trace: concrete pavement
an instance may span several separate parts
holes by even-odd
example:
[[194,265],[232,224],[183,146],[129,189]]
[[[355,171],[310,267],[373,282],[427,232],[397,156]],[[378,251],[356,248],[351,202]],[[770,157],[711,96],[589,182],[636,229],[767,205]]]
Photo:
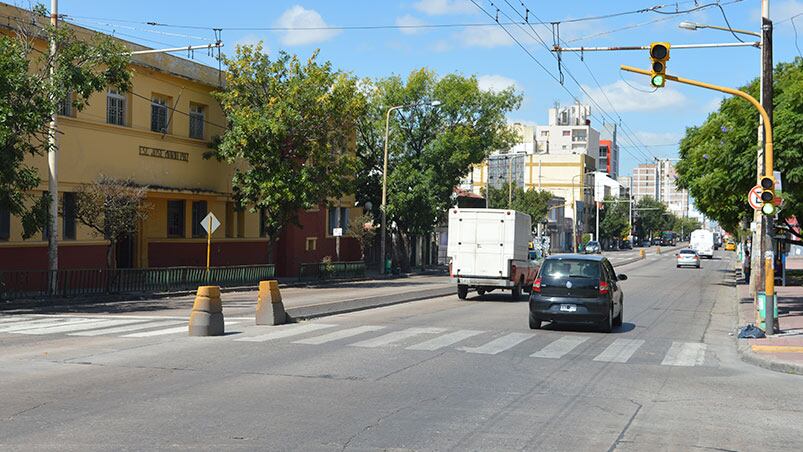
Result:
[[[657,257],[619,268],[630,277],[625,283],[625,324],[607,335],[582,326],[558,325],[535,331],[527,328],[527,305],[497,294],[462,301],[451,295],[276,327],[256,327],[248,317],[226,316],[233,323],[224,337],[192,338],[180,333],[158,333],[172,327],[162,326],[118,331],[133,324],[87,328],[86,322],[116,322],[118,315],[55,314],[45,319],[31,314],[0,317],[0,419],[0,447],[4,450],[105,450],[109,449],[294,450],[535,450],[800,450],[803,446],[803,427],[800,422],[803,393],[802,377],[772,372],[741,362],[729,334],[736,325],[733,275],[727,259],[704,261],[702,269],[675,269],[671,256]],[[80,336],[113,327],[117,332]]]

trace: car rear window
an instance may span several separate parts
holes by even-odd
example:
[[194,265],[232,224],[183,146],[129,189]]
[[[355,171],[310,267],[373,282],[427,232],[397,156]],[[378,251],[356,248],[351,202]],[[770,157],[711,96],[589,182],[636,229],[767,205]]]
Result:
[[574,259],[555,259],[545,261],[541,269],[541,277],[547,279],[553,280],[571,278],[585,278],[600,279],[600,271],[599,262],[586,260]]
[[685,250],[680,250],[680,254],[685,254],[694,255],[696,251],[688,249],[683,249]]

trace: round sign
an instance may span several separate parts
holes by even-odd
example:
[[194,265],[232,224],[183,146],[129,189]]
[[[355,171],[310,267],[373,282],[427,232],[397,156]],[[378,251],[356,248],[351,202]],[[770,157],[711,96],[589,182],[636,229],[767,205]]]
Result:
[[763,202],[762,203],[761,196],[762,190],[760,186],[756,185],[749,191],[748,196],[748,201],[751,207],[755,210],[760,210],[762,206]]

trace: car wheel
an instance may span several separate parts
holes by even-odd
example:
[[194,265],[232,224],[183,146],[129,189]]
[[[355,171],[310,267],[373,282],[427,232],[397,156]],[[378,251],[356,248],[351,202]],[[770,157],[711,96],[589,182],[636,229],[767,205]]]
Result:
[[512,291],[512,295],[511,297],[513,301],[518,301],[521,297],[521,291],[522,293],[521,284],[522,283],[518,283],[513,287]]
[[535,318],[531,312],[529,315],[529,325],[530,329],[541,329],[542,323],[542,321]]
[[468,286],[466,285],[459,284],[457,287],[457,291],[458,297],[459,299],[464,300],[467,298],[468,292]]
[[682,266],[678,264],[676,267],[679,268]]
[[486,294],[486,290],[481,288],[478,288],[476,291],[478,295],[479,296],[481,297],[485,295]]
[[618,327],[622,326],[623,318],[623,302],[620,308],[620,312],[613,320],[613,326]]
[[600,330],[605,333],[609,333],[612,331],[613,327],[613,317],[612,308],[611,310],[606,317],[600,324]]
[[696,266],[697,269],[700,269],[701,267],[698,263]]

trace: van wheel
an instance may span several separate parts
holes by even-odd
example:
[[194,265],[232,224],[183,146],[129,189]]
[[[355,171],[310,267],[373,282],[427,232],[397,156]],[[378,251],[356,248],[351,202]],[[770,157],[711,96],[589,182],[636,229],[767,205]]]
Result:
[[478,295],[479,296],[481,297],[485,295],[486,294],[486,290],[482,288],[477,288],[476,291]]
[[529,315],[529,325],[530,329],[541,329],[542,323],[542,321],[535,318],[531,312]]
[[468,287],[469,286],[461,284],[457,286],[457,294],[459,299],[464,300],[467,298],[468,292]]
[[521,297],[521,283],[518,283],[513,287],[512,292],[512,300],[514,301],[518,301]]

